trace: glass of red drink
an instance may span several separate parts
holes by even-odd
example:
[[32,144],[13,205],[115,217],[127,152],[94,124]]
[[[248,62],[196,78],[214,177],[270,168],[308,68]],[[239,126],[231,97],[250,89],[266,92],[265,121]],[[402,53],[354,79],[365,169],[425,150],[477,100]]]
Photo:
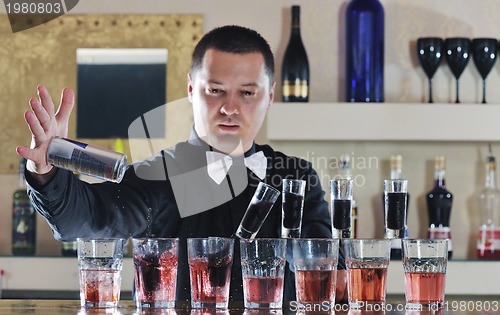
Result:
[[251,241],[240,240],[241,259],[243,282],[244,303],[245,308],[254,309],[262,308],[273,309],[282,309],[284,272],[286,259],[286,239],[280,238],[257,238]]
[[330,181],[331,197],[332,223],[332,234],[333,238],[350,238],[351,232],[352,201],[353,180],[343,178],[341,179],[334,179]]
[[387,239],[347,239],[343,241],[346,258],[346,264],[348,271],[348,295],[349,307],[354,310],[375,311],[379,311],[384,309],[386,298],[387,269],[390,261],[390,249],[391,241]]
[[159,308],[175,308],[176,281],[177,277],[179,238],[133,238],[132,243],[134,270],[134,279],[136,307],[140,309]]
[[234,239],[230,238],[216,237],[210,237],[208,238],[188,238],[187,243],[187,250],[190,273],[191,289],[191,307],[197,309],[203,308],[220,309],[228,309],[231,270],[233,262],[234,248]]
[[444,239],[403,239],[403,266],[405,274],[405,288],[406,308],[412,310],[438,310],[444,308],[445,292],[445,280],[448,257],[448,240]]
[[337,268],[339,247],[339,239],[314,238],[316,239],[292,239],[293,261],[295,272],[296,296],[298,305],[300,309],[310,309],[333,310],[335,302],[336,272]]
[[78,254],[78,263],[80,283],[80,296],[81,306],[87,308],[117,308],[120,296],[121,280],[121,273],[123,262],[123,250],[126,239],[95,239],[77,238]]

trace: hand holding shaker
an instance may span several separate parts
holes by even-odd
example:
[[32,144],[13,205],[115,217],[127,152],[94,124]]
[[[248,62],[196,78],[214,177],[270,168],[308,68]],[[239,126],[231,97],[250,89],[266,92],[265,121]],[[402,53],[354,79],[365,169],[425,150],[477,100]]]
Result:
[[119,183],[122,179],[126,170],[127,158],[125,154],[97,147],[65,138],[55,137],[50,142],[47,153],[47,163],[54,166],[98,178]]

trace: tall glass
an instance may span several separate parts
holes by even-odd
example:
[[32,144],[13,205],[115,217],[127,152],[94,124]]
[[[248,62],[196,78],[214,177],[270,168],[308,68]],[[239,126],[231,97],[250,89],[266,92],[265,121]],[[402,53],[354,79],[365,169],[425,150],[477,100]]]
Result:
[[230,238],[213,237],[207,238],[188,238],[187,243],[188,265],[189,263],[191,286],[191,308],[228,308],[231,271],[233,262],[234,248],[234,239]]
[[178,250],[179,238],[133,238],[132,242],[134,269],[134,278],[136,307],[140,309],[159,308],[171,308],[175,307],[175,300],[178,260]]
[[353,179],[334,179],[330,181],[331,191],[332,226],[332,234],[333,238],[350,238],[351,232],[352,199]]
[[383,309],[385,304],[386,294],[387,269],[389,264],[390,256],[390,240],[386,239],[348,239],[343,241],[346,258],[346,264],[348,271],[348,297],[350,309],[363,310],[370,311]]
[[403,264],[405,275],[405,288],[406,306],[408,309],[423,310],[438,310],[444,308],[445,292],[445,280],[448,257],[448,240],[444,239],[437,240],[425,239],[403,239]]
[[301,234],[301,230],[303,210],[306,182],[303,180],[283,179],[282,184],[282,217],[281,238],[300,238]]
[[257,238],[250,242],[244,240],[240,240],[242,273],[243,279],[244,303],[246,308],[255,309],[282,309],[284,273],[286,260],[286,248],[287,240],[283,238],[277,239],[267,238]]
[[123,250],[126,239],[97,239],[77,238],[78,256],[78,262],[80,281],[80,296],[81,306],[87,308],[116,308],[120,299],[121,277],[121,272],[123,264]]
[[385,234],[387,239],[404,238],[406,226],[407,204],[407,180],[401,179],[389,179],[384,181],[384,199],[385,221]]
[[293,262],[295,269],[296,297],[299,304],[305,307],[313,309],[324,308],[329,310],[333,309],[335,301],[336,273],[338,259],[339,243],[339,239],[324,239],[319,238],[315,239],[296,239],[292,240],[293,254],[294,260]]
[[275,188],[262,182],[260,182],[254,194],[238,228],[234,235],[242,239],[253,240],[257,234],[272,208],[274,204],[279,196],[280,192]]

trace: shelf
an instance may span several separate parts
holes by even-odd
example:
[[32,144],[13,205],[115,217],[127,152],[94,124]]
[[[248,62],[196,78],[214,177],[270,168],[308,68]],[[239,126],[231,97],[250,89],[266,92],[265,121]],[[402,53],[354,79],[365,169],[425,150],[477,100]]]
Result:
[[498,123],[500,116],[500,104],[438,104],[384,103],[276,103],[270,107],[267,119],[267,125],[268,139],[274,141],[332,140],[339,141],[359,140],[370,141],[500,141],[500,129]]

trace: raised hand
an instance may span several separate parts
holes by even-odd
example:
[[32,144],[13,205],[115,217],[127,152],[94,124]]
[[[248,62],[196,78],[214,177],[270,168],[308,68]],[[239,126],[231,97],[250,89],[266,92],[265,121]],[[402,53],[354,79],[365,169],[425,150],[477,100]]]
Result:
[[47,162],[46,158],[48,146],[52,137],[56,136],[67,137],[70,113],[74,105],[74,93],[72,89],[66,87],[62,90],[59,108],[56,113],[54,104],[47,89],[41,85],[37,85],[38,98],[32,97],[29,101],[30,109],[24,112],[24,117],[32,135],[30,148],[19,146],[16,148],[16,152],[27,159],[27,168],[30,172],[38,174],[47,174],[53,168]]

